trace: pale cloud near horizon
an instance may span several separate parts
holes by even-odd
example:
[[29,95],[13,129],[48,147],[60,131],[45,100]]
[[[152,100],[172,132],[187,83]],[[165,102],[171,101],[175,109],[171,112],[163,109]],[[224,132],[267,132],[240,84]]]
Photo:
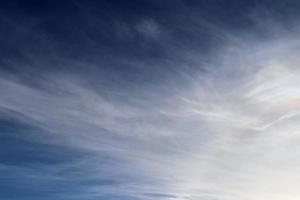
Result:
[[[300,193],[297,187],[300,183],[298,154],[299,150],[298,142],[300,138],[298,121],[300,101],[299,43],[296,38],[288,40],[283,37],[266,41],[245,41],[231,49],[229,44],[216,56],[216,61],[207,66],[208,72],[199,73],[199,77],[191,77],[189,84],[171,88],[167,95],[159,90],[160,84],[148,90],[155,93],[152,98],[142,96],[108,96],[88,85],[83,81],[74,77],[55,76],[49,75],[45,81],[50,81],[57,92],[52,92],[23,83],[15,77],[7,76],[3,73],[0,78],[0,111],[6,115],[13,112],[23,115],[21,120],[36,127],[45,132],[54,134],[54,140],[43,142],[49,142],[64,146],[70,146],[79,150],[91,152],[94,156],[77,163],[71,163],[89,176],[96,178],[107,176],[107,178],[119,180],[123,177],[131,177],[132,181],[121,183],[114,186],[100,187],[96,185],[86,188],[87,195],[120,194],[147,199],[185,199],[194,200],[201,199],[262,200],[268,199],[279,200],[291,200],[299,198]],[[146,22],[138,28],[147,34],[156,35],[159,27],[151,22]],[[103,153],[120,159],[117,165],[103,166],[100,159]],[[52,175],[58,173],[50,169]],[[133,100],[128,102],[121,98]],[[65,175],[59,175],[62,180]],[[140,91],[142,95],[146,91]]]

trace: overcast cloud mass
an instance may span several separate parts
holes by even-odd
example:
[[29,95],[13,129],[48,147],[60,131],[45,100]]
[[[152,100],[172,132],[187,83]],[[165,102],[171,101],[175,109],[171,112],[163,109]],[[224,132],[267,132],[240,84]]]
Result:
[[30,1],[1,1],[0,8],[0,199],[7,200],[295,200],[300,198],[300,48],[300,2],[291,0],[198,0],[141,0],[114,0],[86,1],[72,0]]

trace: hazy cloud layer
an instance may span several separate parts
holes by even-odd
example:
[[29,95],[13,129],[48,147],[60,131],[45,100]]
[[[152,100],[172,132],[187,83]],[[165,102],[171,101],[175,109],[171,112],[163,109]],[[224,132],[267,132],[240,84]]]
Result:
[[[258,6],[246,11],[244,21],[252,24],[249,29],[230,21],[229,25],[225,23],[221,26],[211,15],[209,19],[195,15],[190,4],[177,1],[176,5],[185,5],[183,9],[189,9],[188,21],[179,28],[177,23],[170,25],[154,16],[131,17],[131,12],[125,13],[124,21],[116,13],[111,27],[106,34],[97,28],[93,29],[99,36],[95,38],[87,27],[75,33],[83,44],[97,43],[89,55],[88,47],[82,44],[82,54],[60,52],[71,42],[61,36],[55,39],[47,32],[45,39],[37,24],[24,28],[22,23],[13,21],[10,26],[20,36],[33,33],[29,38],[38,41],[31,49],[24,39],[14,54],[1,59],[0,84],[0,137],[1,141],[0,186],[6,192],[0,197],[10,199],[22,199],[18,194],[22,194],[24,199],[171,199],[182,200],[214,199],[243,200],[289,200],[299,197],[299,131],[300,72],[298,67],[300,46],[298,24],[290,20],[288,29],[280,17],[264,7]],[[106,27],[105,22],[96,15],[91,6],[74,3],[84,22],[87,18],[95,26]],[[209,43],[195,39],[195,44],[203,43],[198,49],[183,38],[185,34],[190,38],[207,34],[211,36]],[[124,48],[120,44],[131,46],[133,53],[117,51],[110,53],[112,49]],[[40,52],[35,51],[45,44],[47,48]],[[123,42],[137,39],[134,45]],[[129,8],[120,6],[124,12]],[[179,9],[175,5],[171,10]],[[171,24],[171,19],[165,18]],[[108,37],[113,33],[113,39]],[[99,52],[98,57],[93,54]]]

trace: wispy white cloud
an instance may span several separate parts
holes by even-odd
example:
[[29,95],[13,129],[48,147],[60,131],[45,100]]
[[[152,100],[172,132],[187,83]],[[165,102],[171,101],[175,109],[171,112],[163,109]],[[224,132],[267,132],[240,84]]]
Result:
[[159,37],[162,33],[162,28],[155,20],[151,19],[145,19],[143,20],[142,20],[136,24],[135,29],[137,32],[147,37],[151,38],[155,38]]
[[[299,126],[300,84],[298,64],[299,43],[297,37],[288,39],[283,37],[275,40],[265,41],[243,41],[231,48],[224,47],[216,57],[216,61],[207,66],[208,71],[199,73],[199,77],[190,78],[189,83],[181,87],[176,79],[171,81],[175,86],[170,88],[168,95],[161,92],[159,84],[148,91],[156,93],[151,100],[142,95],[148,92],[139,91],[141,96],[124,95],[122,99],[104,92],[75,77],[48,75],[46,80],[52,85],[50,90],[25,84],[16,77],[8,76],[3,73],[0,78],[0,109],[8,115],[7,110],[22,114],[21,120],[36,126],[45,132],[52,133],[55,140],[45,141],[89,152],[90,156],[69,165],[57,166],[57,169],[71,169],[76,166],[77,179],[104,179],[116,180],[118,184],[105,186],[98,184],[87,185],[85,189],[87,195],[101,196],[107,194],[116,194],[137,197],[144,199],[227,199],[236,200],[295,199],[300,195],[297,186],[299,182]],[[147,21],[139,25],[138,30],[144,34],[156,35],[160,31],[157,24]],[[103,154],[113,158],[115,162],[103,164]],[[56,176],[63,177],[62,173],[50,171]],[[0,165],[7,170],[7,166]]]

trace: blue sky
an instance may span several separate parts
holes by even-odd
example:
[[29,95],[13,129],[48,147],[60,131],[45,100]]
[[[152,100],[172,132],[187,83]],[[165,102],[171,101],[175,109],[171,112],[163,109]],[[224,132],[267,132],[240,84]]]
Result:
[[166,1],[154,0],[46,1],[29,1],[0,1],[0,200],[192,200],[267,200],[293,200],[299,198],[299,146],[300,82],[299,59],[300,41],[299,17],[300,1],[241,0],[182,0]]

